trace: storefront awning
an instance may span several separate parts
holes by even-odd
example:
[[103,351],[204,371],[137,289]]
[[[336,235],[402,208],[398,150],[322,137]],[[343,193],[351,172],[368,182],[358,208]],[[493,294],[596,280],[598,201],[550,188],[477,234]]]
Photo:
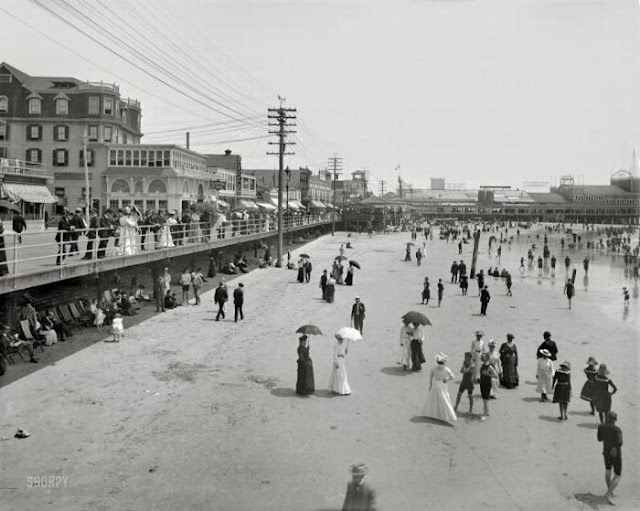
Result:
[[315,208],[318,209],[326,209],[327,207],[325,204],[320,201],[315,200],[311,200],[310,205]]
[[229,207],[229,204],[223,200],[221,199],[219,199],[216,201],[218,205],[222,207],[227,208]]
[[292,201],[300,208],[298,209],[306,209],[306,207],[298,200],[294,200],[296,201]]
[[277,207],[269,203],[263,202],[256,202],[256,204],[257,206],[271,211],[273,210],[277,210]]
[[56,199],[45,185],[41,185],[17,183],[8,183],[4,182],[2,188],[12,201],[23,201],[33,203],[54,203],[58,201]]
[[288,208],[296,211],[300,209],[297,204],[293,201],[289,201],[288,204]]
[[247,200],[243,200],[239,201],[240,206],[245,209],[258,209],[258,207],[255,202]]

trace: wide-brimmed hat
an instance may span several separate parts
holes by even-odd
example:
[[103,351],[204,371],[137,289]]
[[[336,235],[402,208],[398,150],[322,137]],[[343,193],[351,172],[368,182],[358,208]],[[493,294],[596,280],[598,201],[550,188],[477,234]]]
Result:
[[484,332],[480,330],[476,330],[478,331],[475,331],[476,336],[477,335],[484,336]]
[[507,333],[506,335],[507,339],[513,339],[515,338],[514,334],[510,333]]
[[448,360],[448,356],[445,354],[441,352],[435,355],[435,359],[437,363],[442,363],[447,361]]
[[563,367],[569,370],[571,369],[571,365],[570,362],[566,361],[565,361],[560,364],[561,369]]
[[362,476],[366,475],[369,471],[369,470],[366,465],[362,463],[357,463],[359,464],[354,464],[350,466],[350,471],[352,475],[358,475]]
[[589,356],[589,357],[586,363],[588,364],[586,365],[598,365],[598,363],[594,356]]
[[606,364],[603,363],[599,365],[597,372],[602,375],[609,375],[610,373],[606,365]]
[[540,349],[540,354],[541,354],[546,357],[551,357],[551,353],[550,351],[546,349],[542,349],[541,351]]
[[496,343],[495,339],[491,339],[488,341],[488,345],[491,346],[495,346],[496,344]]

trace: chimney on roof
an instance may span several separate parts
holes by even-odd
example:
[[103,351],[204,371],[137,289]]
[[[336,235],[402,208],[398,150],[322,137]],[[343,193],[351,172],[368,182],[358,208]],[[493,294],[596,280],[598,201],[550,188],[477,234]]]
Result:
[[231,155],[232,151],[230,149],[226,149],[225,151],[225,155]]

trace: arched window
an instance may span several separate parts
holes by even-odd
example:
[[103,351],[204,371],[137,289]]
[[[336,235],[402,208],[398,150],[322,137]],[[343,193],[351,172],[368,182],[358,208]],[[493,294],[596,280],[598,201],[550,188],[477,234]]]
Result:
[[156,180],[152,181],[149,186],[149,193],[167,193],[166,186],[164,182],[156,179]]
[[134,185],[134,191],[137,193],[143,193],[143,182],[142,178],[141,178],[137,180]]
[[186,180],[183,185],[183,194],[190,194],[189,184]]
[[8,98],[5,96],[0,96],[0,113],[7,113],[8,111]]
[[204,192],[202,184],[199,184],[198,187],[198,191],[197,195],[199,199],[202,199],[204,196]]
[[129,193],[130,190],[129,185],[127,181],[123,179],[118,179],[112,184],[111,191],[114,193]]

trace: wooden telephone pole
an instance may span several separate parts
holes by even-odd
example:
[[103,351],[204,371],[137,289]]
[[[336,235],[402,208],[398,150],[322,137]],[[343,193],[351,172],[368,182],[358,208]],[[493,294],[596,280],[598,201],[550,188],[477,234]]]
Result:
[[286,151],[286,145],[295,145],[295,142],[286,142],[287,135],[295,133],[295,131],[285,129],[296,125],[287,121],[296,119],[296,108],[284,108],[283,104],[286,99],[278,96],[281,105],[277,108],[268,108],[268,118],[277,120],[274,122],[270,122],[268,126],[277,126],[278,130],[270,130],[269,133],[277,136],[279,140],[276,142],[269,142],[270,145],[279,145],[279,152],[267,152],[268,155],[279,155],[278,188],[278,230],[277,253],[276,267],[282,267],[283,247],[283,189],[282,185],[284,180],[284,156],[293,154],[295,153]]
[[329,158],[328,160],[331,170],[332,168],[333,188],[333,197],[332,201],[333,205],[332,216],[332,236],[336,235],[335,234],[335,214],[336,192],[336,181],[338,176],[342,170],[342,159],[335,154],[334,156]]

